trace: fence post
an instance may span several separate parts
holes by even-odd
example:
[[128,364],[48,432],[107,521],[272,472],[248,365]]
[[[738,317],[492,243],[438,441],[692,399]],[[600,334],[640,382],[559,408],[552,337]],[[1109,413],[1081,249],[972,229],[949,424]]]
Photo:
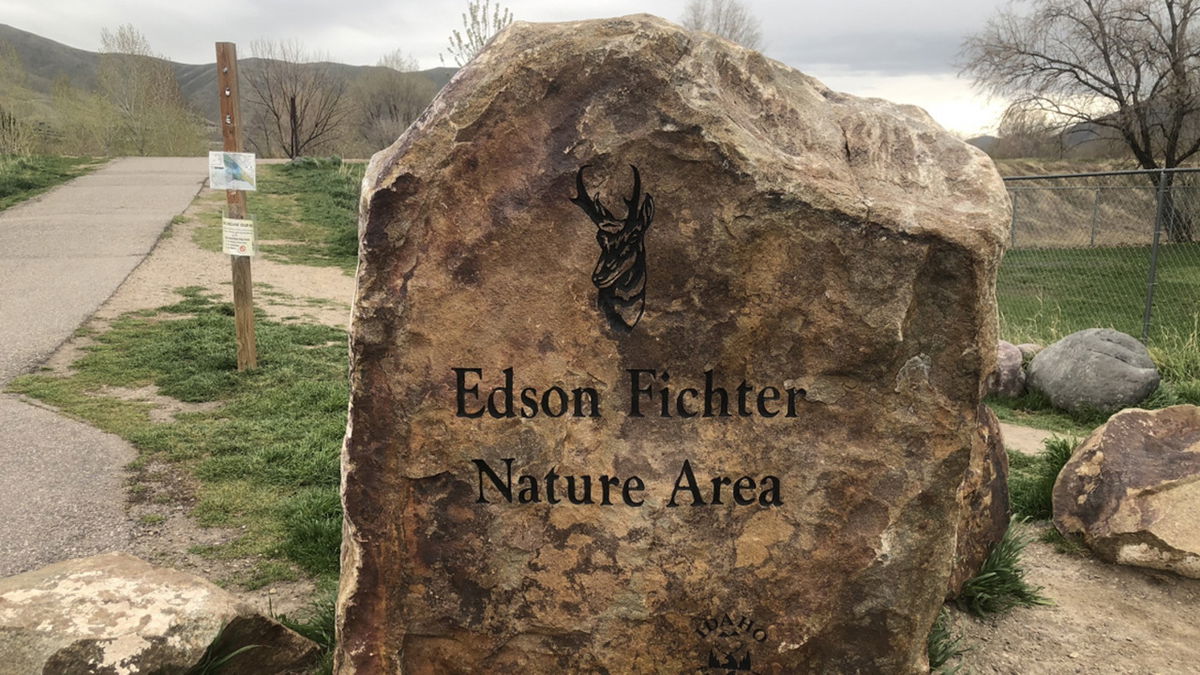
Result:
[[1010,248],[1016,248],[1017,207],[1017,200],[1018,190],[1011,190],[1010,195],[1012,208],[1011,209],[1010,238]]
[[1142,341],[1147,343],[1151,320],[1154,292],[1156,284],[1157,267],[1161,233],[1166,199],[1166,170],[1160,170],[1156,199],[1156,210],[1153,239],[1149,265],[1145,303],[1142,326]]
[[1095,248],[1098,223],[1098,213],[1100,192],[1100,188],[1096,188],[1094,191],[1094,200],[1091,227],[1090,244],[1090,248]]

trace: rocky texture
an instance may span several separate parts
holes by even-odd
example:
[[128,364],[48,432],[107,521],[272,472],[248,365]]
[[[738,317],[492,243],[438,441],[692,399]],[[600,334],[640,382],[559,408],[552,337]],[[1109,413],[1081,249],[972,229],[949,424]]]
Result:
[[158,568],[127,554],[111,553],[63,562],[0,580],[0,651],[5,673],[70,675],[183,672],[200,663],[210,645],[220,638],[212,653],[220,657],[248,645],[259,645],[231,659],[224,672],[257,673],[308,673],[315,664],[317,645],[239,602],[238,598],[201,578],[175,570]]
[[977,575],[990,552],[1003,537],[1009,525],[1011,515],[1008,486],[1008,459],[998,419],[986,405],[979,405],[980,421],[972,447],[967,472],[958,492],[960,507],[954,562],[948,586],[948,599],[957,596],[965,582]]
[[[993,283],[1009,220],[1005,188],[987,157],[942,130],[917,108],[845,96],[758,53],[645,16],[565,24],[513,24],[461,71],[403,137],[373,158],[363,184],[360,269],[352,329],[352,404],[343,461],[345,514],[337,662],[341,673],[576,672],[676,673],[745,665],[763,673],[922,671],[926,635],[946,592],[960,511],[957,497],[975,441],[984,376],[994,369],[996,336]],[[617,477],[639,507],[614,491],[611,505],[566,503],[562,476]],[[707,373],[729,394],[730,416],[700,417]],[[653,394],[639,399],[641,417],[631,415],[631,369],[654,369]],[[758,393],[795,398],[794,417],[750,394],[742,408],[736,392],[742,382]],[[587,397],[579,412],[555,418],[555,386]],[[740,506],[731,493],[742,477],[755,484]],[[698,493],[671,494],[694,471]],[[544,489],[551,469],[558,475],[554,505]],[[513,411],[502,386],[513,368]],[[511,458],[512,502],[502,496]],[[657,395],[669,386],[666,418]]]
[[1102,558],[1111,562],[1167,570],[1200,579],[1200,406],[1182,405],[1154,411],[1131,409],[1116,414],[1078,447],[1057,478],[1053,494],[1054,524],[1063,534],[1078,535]]
[[1044,349],[1044,346],[1036,343],[1023,343],[1021,344],[1015,345],[1020,352],[1024,361],[1027,363],[1033,359],[1036,355]]
[[1020,349],[1008,342],[1000,340],[997,347],[997,368],[990,394],[1006,398],[1016,398],[1025,393],[1026,375],[1024,368],[1024,359]]
[[1111,329],[1087,329],[1067,336],[1038,353],[1029,364],[1028,386],[1046,395],[1055,407],[1072,412],[1098,412],[1107,414],[1138,404],[1154,392],[1160,380],[1158,372],[1145,346],[1133,337]]

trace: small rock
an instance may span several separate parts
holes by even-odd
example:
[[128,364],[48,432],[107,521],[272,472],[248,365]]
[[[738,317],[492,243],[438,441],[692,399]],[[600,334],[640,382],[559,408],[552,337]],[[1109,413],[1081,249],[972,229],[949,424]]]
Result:
[[1016,398],[1025,393],[1026,378],[1022,353],[1017,347],[1006,341],[1001,340],[998,344],[997,355],[997,370],[992,382],[990,394],[1005,398]]
[[1074,412],[1094,411],[1109,414],[1137,404],[1153,393],[1160,381],[1159,374],[1144,345],[1129,335],[1110,329],[1090,329],[1071,334],[1038,353],[1029,364],[1028,386],[1046,395],[1056,408]]
[[1016,345],[1016,347],[1020,352],[1024,361],[1027,362],[1031,360],[1040,352],[1044,349],[1044,346],[1034,343],[1024,343]]
[[229,660],[227,673],[308,673],[315,664],[317,645],[243,604],[237,597],[197,576],[152,565],[125,553],[111,553],[63,562],[0,580],[0,648],[5,672],[14,675],[53,673],[150,673],[183,672],[198,664],[210,645],[219,639],[217,654],[230,654],[247,645],[258,645]]
[[1182,405],[1153,411],[1135,409],[1119,412],[1083,442],[1059,474],[1053,493],[1054,524],[1065,535],[1076,534],[1105,561],[1170,571],[1200,579],[1200,406]]

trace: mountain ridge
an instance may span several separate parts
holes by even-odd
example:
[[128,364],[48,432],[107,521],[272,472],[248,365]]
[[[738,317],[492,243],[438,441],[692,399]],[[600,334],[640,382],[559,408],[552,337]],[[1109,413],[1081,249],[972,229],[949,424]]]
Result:
[[[13,47],[25,70],[27,88],[48,98],[52,96],[55,82],[65,74],[72,86],[95,91],[98,81],[97,75],[101,53],[73,47],[0,22],[0,45],[7,43]],[[217,96],[215,54],[214,61],[203,64],[189,64],[156,57],[172,67],[183,95],[191,107],[211,123],[215,123],[219,116],[219,101]],[[324,67],[349,83],[366,73],[383,66],[357,66],[325,61],[302,64],[309,67]],[[437,67],[410,73],[431,80],[438,90],[452,77],[456,68]],[[239,68],[245,76],[259,68],[264,59],[249,57],[239,59]]]

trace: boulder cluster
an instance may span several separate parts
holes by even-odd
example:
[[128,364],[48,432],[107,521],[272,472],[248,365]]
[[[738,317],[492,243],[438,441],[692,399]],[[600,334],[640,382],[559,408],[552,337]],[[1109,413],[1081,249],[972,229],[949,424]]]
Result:
[[1046,397],[1055,408],[1074,413],[1098,413],[1108,415],[1140,403],[1150,396],[1158,387],[1160,376],[1145,346],[1133,337],[1111,329],[1088,329],[1071,334],[1043,349],[1035,344],[1016,345],[999,340],[997,355],[997,370],[991,381],[990,394],[1003,398],[1018,398],[1030,390]]
[[1145,346],[1133,337],[1111,329],[1092,329],[1073,333],[1043,349],[1036,345],[998,342],[997,369],[990,381],[990,395],[1001,398],[1017,398],[1031,391],[1045,397],[1055,408],[1072,413],[1096,413],[1112,416],[1077,447],[1057,477],[1053,492],[1053,522],[1061,534],[1078,538],[1105,561],[1169,571],[1200,579],[1200,406],[1180,405],[1157,410],[1135,409],[1157,389],[1161,378]]

